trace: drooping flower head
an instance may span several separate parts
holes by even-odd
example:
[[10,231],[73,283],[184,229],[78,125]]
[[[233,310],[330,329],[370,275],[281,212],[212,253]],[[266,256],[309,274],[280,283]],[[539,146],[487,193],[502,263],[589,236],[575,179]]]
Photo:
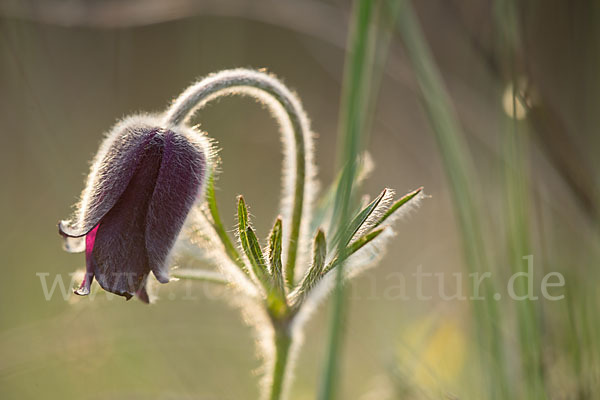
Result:
[[169,281],[168,266],[168,256],[192,206],[201,197],[207,172],[208,146],[206,139],[197,132],[183,126],[163,128],[160,119],[148,116],[129,117],[117,124],[104,140],[94,160],[74,218],[70,221],[60,221],[59,232],[65,239],[65,250],[72,252],[86,251],[86,277],[75,294],[88,295],[94,277],[104,290],[129,298],[136,294],[144,303],[149,301],[146,289],[146,281],[151,270],[158,282],[165,283]]

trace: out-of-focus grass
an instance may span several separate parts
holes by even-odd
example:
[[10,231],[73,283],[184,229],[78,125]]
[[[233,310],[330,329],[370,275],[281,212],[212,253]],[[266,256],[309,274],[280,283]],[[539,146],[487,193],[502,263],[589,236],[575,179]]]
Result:
[[[496,1],[495,0],[495,30],[498,34],[500,45],[499,53],[503,55],[509,71],[512,103],[510,116],[505,118],[506,124],[503,143],[503,159],[505,182],[506,204],[504,213],[507,224],[508,262],[513,273],[527,273],[529,267],[533,268],[534,256],[531,244],[529,184],[531,180],[528,159],[528,131],[519,125],[517,113],[519,84],[517,75],[515,53],[517,49],[517,38],[520,37],[514,1]],[[539,308],[533,300],[526,299],[512,303],[516,308],[516,322],[519,347],[520,371],[523,377],[520,396],[530,399],[547,399],[542,358],[542,331],[540,327],[542,318]],[[518,293],[523,294],[528,292],[527,282],[521,279],[516,281]]]
[[[511,87],[511,105],[504,119],[501,159],[503,181],[498,184],[504,196],[500,208],[480,209],[481,200],[476,185],[482,178],[476,174],[470,151],[437,67],[419,26],[418,20],[408,1],[403,0],[398,24],[419,88],[419,92],[440,152],[453,195],[455,210],[460,225],[465,252],[465,264],[468,272],[494,271],[494,279],[502,278],[507,269],[512,274],[527,274],[530,262],[534,272],[540,275],[547,271],[538,266],[534,267],[531,221],[537,215],[531,210],[533,186],[529,168],[528,127],[517,120],[518,113],[517,106],[526,107],[522,112],[526,114],[529,100],[520,93],[516,55],[518,44],[523,42],[517,19],[516,2],[494,1],[495,31],[497,38],[500,69],[498,88],[499,94],[507,86]],[[490,280],[485,289],[486,295],[485,306],[471,301],[474,333],[479,340],[479,346],[469,352],[479,354],[481,371],[489,398],[503,399],[513,397],[532,399],[560,398],[548,388],[562,390],[561,383],[552,382],[552,375],[557,373],[554,363],[565,356],[572,361],[577,383],[566,398],[587,399],[595,390],[594,377],[598,378],[598,367],[596,358],[598,319],[586,316],[591,303],[598,305],[597,296],[589,295],[585,276],[567,273],[569,282],[566,288],[568,309],[561,311],[567,314],[570,323],[561,324],[558,334],[550,335],[545,332],[546,319],[556,317],[544,315],[545,300],[541,297],[497,303],[491,297],[500,282]],[[491,233],[484,227],[493,222],[486,216],[486,211],[499,214],[505,225]],[[557,354],[556,349],[564,344],[555,341],[564,334],[571,345],[571,354]],[[520,296],[528,293],[527,280],[515,280],[515,292]],[[598,264],[598,254],[592,245],[587,259]],[[464,393],[477,393],[478,387],[464,388]],[[590,271],[586,278],[596,282],[596,272]],[[475,369],[469,368],[470,374],[474,375]]]
[[[454,112],[452,104],[420,28],[418,20],[409,2],[405,0],[400,0],[401,7],[398,20],[398,27],[419,86],[423,104],[442,157],[444,169],[452,190],[454,207],[463,236],[462,240],[465,257],[465,266],[468,273],[484,273],[490,269],[486,247],[482,234],[482,212],[479,208],[480,198],[475,181],[473,162],[464,138],[460,124]],[[484,280],[484,302],[472,301],[473,320],[478,346],[476,351],[479,355],[483,376],[490,398],[508,398],[509,385],[507,381],[498,307],[492,297],[494,290],[493,280]]]
[[[336,191],[334,209],[334,221],[339,229],[349,223],[356,203],[360,155],[366,146],[369,130],[373,121],[377,96],[388,52],[398,8],[388,6],[387,2],[373,2],[369,0],[356,0],[354,4],[353,18],[348,43],[348,52],[346,56],[338,132],[338,167],[341,172]],[[319,394],[319,399],[333,399],[337,397],[337,391],[343,341],[343,329],[345,318],[345,298],[343,280],[343,262],[336,271],[336,285],[333,301],[327,352],[324,371]],[[340,240],[339,253],[343,261],[345,249],[343,245],[347,240]]]
[[[372,63],[372,44],[369,39],[372,34],[372,17],[374,5],[370,0],[357,0],[354,5],[352,28],[348,43],[349,51],[345,62],[344,83],[340,111],[338,138],[339,154],[338,165],[342,172],[336,192],[334,207],[334,223],[343,228],[350,220],[354,195],[353,188],[357,173],[357,165],[364,142],[366,115],[370,90],[369,73]],[[345,319],[345,299],[343,283],[343,272],[344,262],[337,267],[336,278],[336,285],[334,293],[325,365],[318,399],[327,400],[336,398],[343,340],[343,327]],[[344,259],[346,240],[340,240],[339,251],[340,259]]]

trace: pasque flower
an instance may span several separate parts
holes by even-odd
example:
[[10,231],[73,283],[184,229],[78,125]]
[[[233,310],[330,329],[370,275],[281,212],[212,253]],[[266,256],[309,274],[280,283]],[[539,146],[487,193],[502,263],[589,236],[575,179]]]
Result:
[[159,282],[164,283],[170,281],[167,266],[170,251],[193,204],[201,197],[207,169],[208,147],[206,139],[197,132],[184,126],[164,127],[160,119],[150,116],[129,117],[117,124],[104,140],[94,160],[74,218],[70,221],[60,221],[59,232],[65,239],[65,250],[73,252],[86,251],[86,277],[75,293],[81,295],[88,295],[94,277],[104,290],[129,298],[136,294],[144,303],[149,301],[146,289],[146,281],[151,271]]
[[[126,119],[115,127],[105,140],[93,164],[74,222],[64,221],[58,225],[69,251],[86,251],[87,275],[76,294],[88,294],[94,277],[105,290],[130,298],[134,294],[148,302],[145,286],[150,270],[160,282],[168,282],[168,256],[185,222],[186,228],[178,241],[179,257],[214,263],[218,271],[180,268],[174,274],[176,278],[208,281],[225,285],[232,290],[231,302],[243,310],[245,321],[256,327],[257,341],[266,360],[264,395],[273,400],[285,398],[291,368],[286,368],[300,344],[302,326],[319,303],[334,288],[337,279],[348,279],[374,265],[381,258],[387,241],[393,234],[393,222],[418,205],[423,196],[421,187],[396,200],[392,190],[385,189],[368,204],[352,204],[358,212],[341,219],[336,198],[343,174],[325,192],[318,204],[314,202],[318,186],[313,153],[313,136],[309,120],[298,97],[275,77],[262,71],[232,69],[210,75],[188,87],[160,117],[143,116]],[[278,122],[284,150],[283,156],[281,205],[265,247],[261,245],[243,197],[238,197],[237,247],[222,222],[215,195],[218,159],[213,153],[208,138],[188,126],[194,113],[212,101],[234,94],[251,96],[264,104]],[[351,185],[355,190],[371,168],[368,155],[356,161],[357,174]]]

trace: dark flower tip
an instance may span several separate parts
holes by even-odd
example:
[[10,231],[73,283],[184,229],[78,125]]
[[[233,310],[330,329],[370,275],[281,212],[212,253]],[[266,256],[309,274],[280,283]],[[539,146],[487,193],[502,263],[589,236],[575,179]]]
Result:
[[85,250],[87,276],[75,293],[79,295],[88,295],[94,277],[103,289],[129,299],[134,295],[144,302],[149,302],[146,284],[150,270],[160,283],[169,282],[167,263],[168,256],[191,208],[202,192],[207,167],[208,147],[204,138],[198,133],[184,127],[164,129],[152,117],[136,117],[127,119],[116,126],[103,142],[92,166],[76,217],[72,221],[60,221],[59,232],[65,239],[64,248],[68,251],[77,252]]

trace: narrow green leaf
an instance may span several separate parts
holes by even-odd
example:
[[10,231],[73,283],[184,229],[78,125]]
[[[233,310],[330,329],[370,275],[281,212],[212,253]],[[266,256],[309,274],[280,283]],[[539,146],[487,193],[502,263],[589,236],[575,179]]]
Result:
[[253,272],[266,289],[269,289],[268,277],[266,273],[266,265],[255,234],[253,230],[248,225],[248,214],[246,205],[243,196],[238,196],[238,232],[241,245],[252,267]]
[[269,261],[274,287],[278,294],[283,299],[285,299],[285,295],[284,280],[283,276],[281,254],[282,256],[282,221],[279,216],[276,221],[269,237]]
[[348,242],[354,236],[371,215],[377,208],[387,193],[388,189],[384,189],[377,198],[370,203],[351,221],[349,228],[349,233],[346,239]]
[[[367,234],[361,237],[348,246],[345,253],[347,258],[358,251],[378,237],[385,229],[385,227],[377,229],[371,231]],[[327,273],[341,263],[339,257],[336,257],[333,261],[329,263],[323,272],[323,275]]]
[[314,240],[313,264],[312,268],[315,275],[319,275],[322,271],[327,254],[327,246],[324,233],[322,230],[318,230]]
[[247,227],[246,231],[249,245],[250,245],[250,250],[254,261],[259,265],[266,269],[266,265],[262,251],[255,233],[251,227]]
[[214,176],[211,174],[208,181],[206,195],[206,199],[212,219],[212,224],[214,229],[222,243],[228,256],[245,272],[247,273],[247,269],[234,245],[230,239],[222,223],[217,206],[214,187]]
[[322,276],[324,266],[327,254],[327,245],[324,232],[319,229],[314,239],[313,252],[313,260],[312,264],[306,273],[298,289],[298,296],[296,300],[296,306],[298,306],[306,295],[316,284]]
[[375,228],[382,224],[388,218],[401,207],[417,196],[417,195],[423,191],[423,187],[421,187],[405,195],[394,203],[375,224],[374,227]]
[[348,248],[347,254],[352,255],[379,236],[383,232],[385,228],[380,228],[372,231],[353,242]]
[[244,198],[240,195],[238,198],[238,221],[239,229],[240,233],[245,232],[248,225],[248,214],[247,209]]
[[248,242],[253,264],[257,266],[260,270],[260,275],[264,278],[268,277],[268,272],[267,265],[258,240],[256,235],[254,231],[251,227],[247,227],[246,231],[246,235]]
[[342,246],[346,246],[357,232],[379,205],[387,192],[388,189],[384,189],[377,198],[370,203],[362,210],[356,216],[345,230],[340,228],[336,234],[331,244],[332,248],[342,241],[343,240]]

